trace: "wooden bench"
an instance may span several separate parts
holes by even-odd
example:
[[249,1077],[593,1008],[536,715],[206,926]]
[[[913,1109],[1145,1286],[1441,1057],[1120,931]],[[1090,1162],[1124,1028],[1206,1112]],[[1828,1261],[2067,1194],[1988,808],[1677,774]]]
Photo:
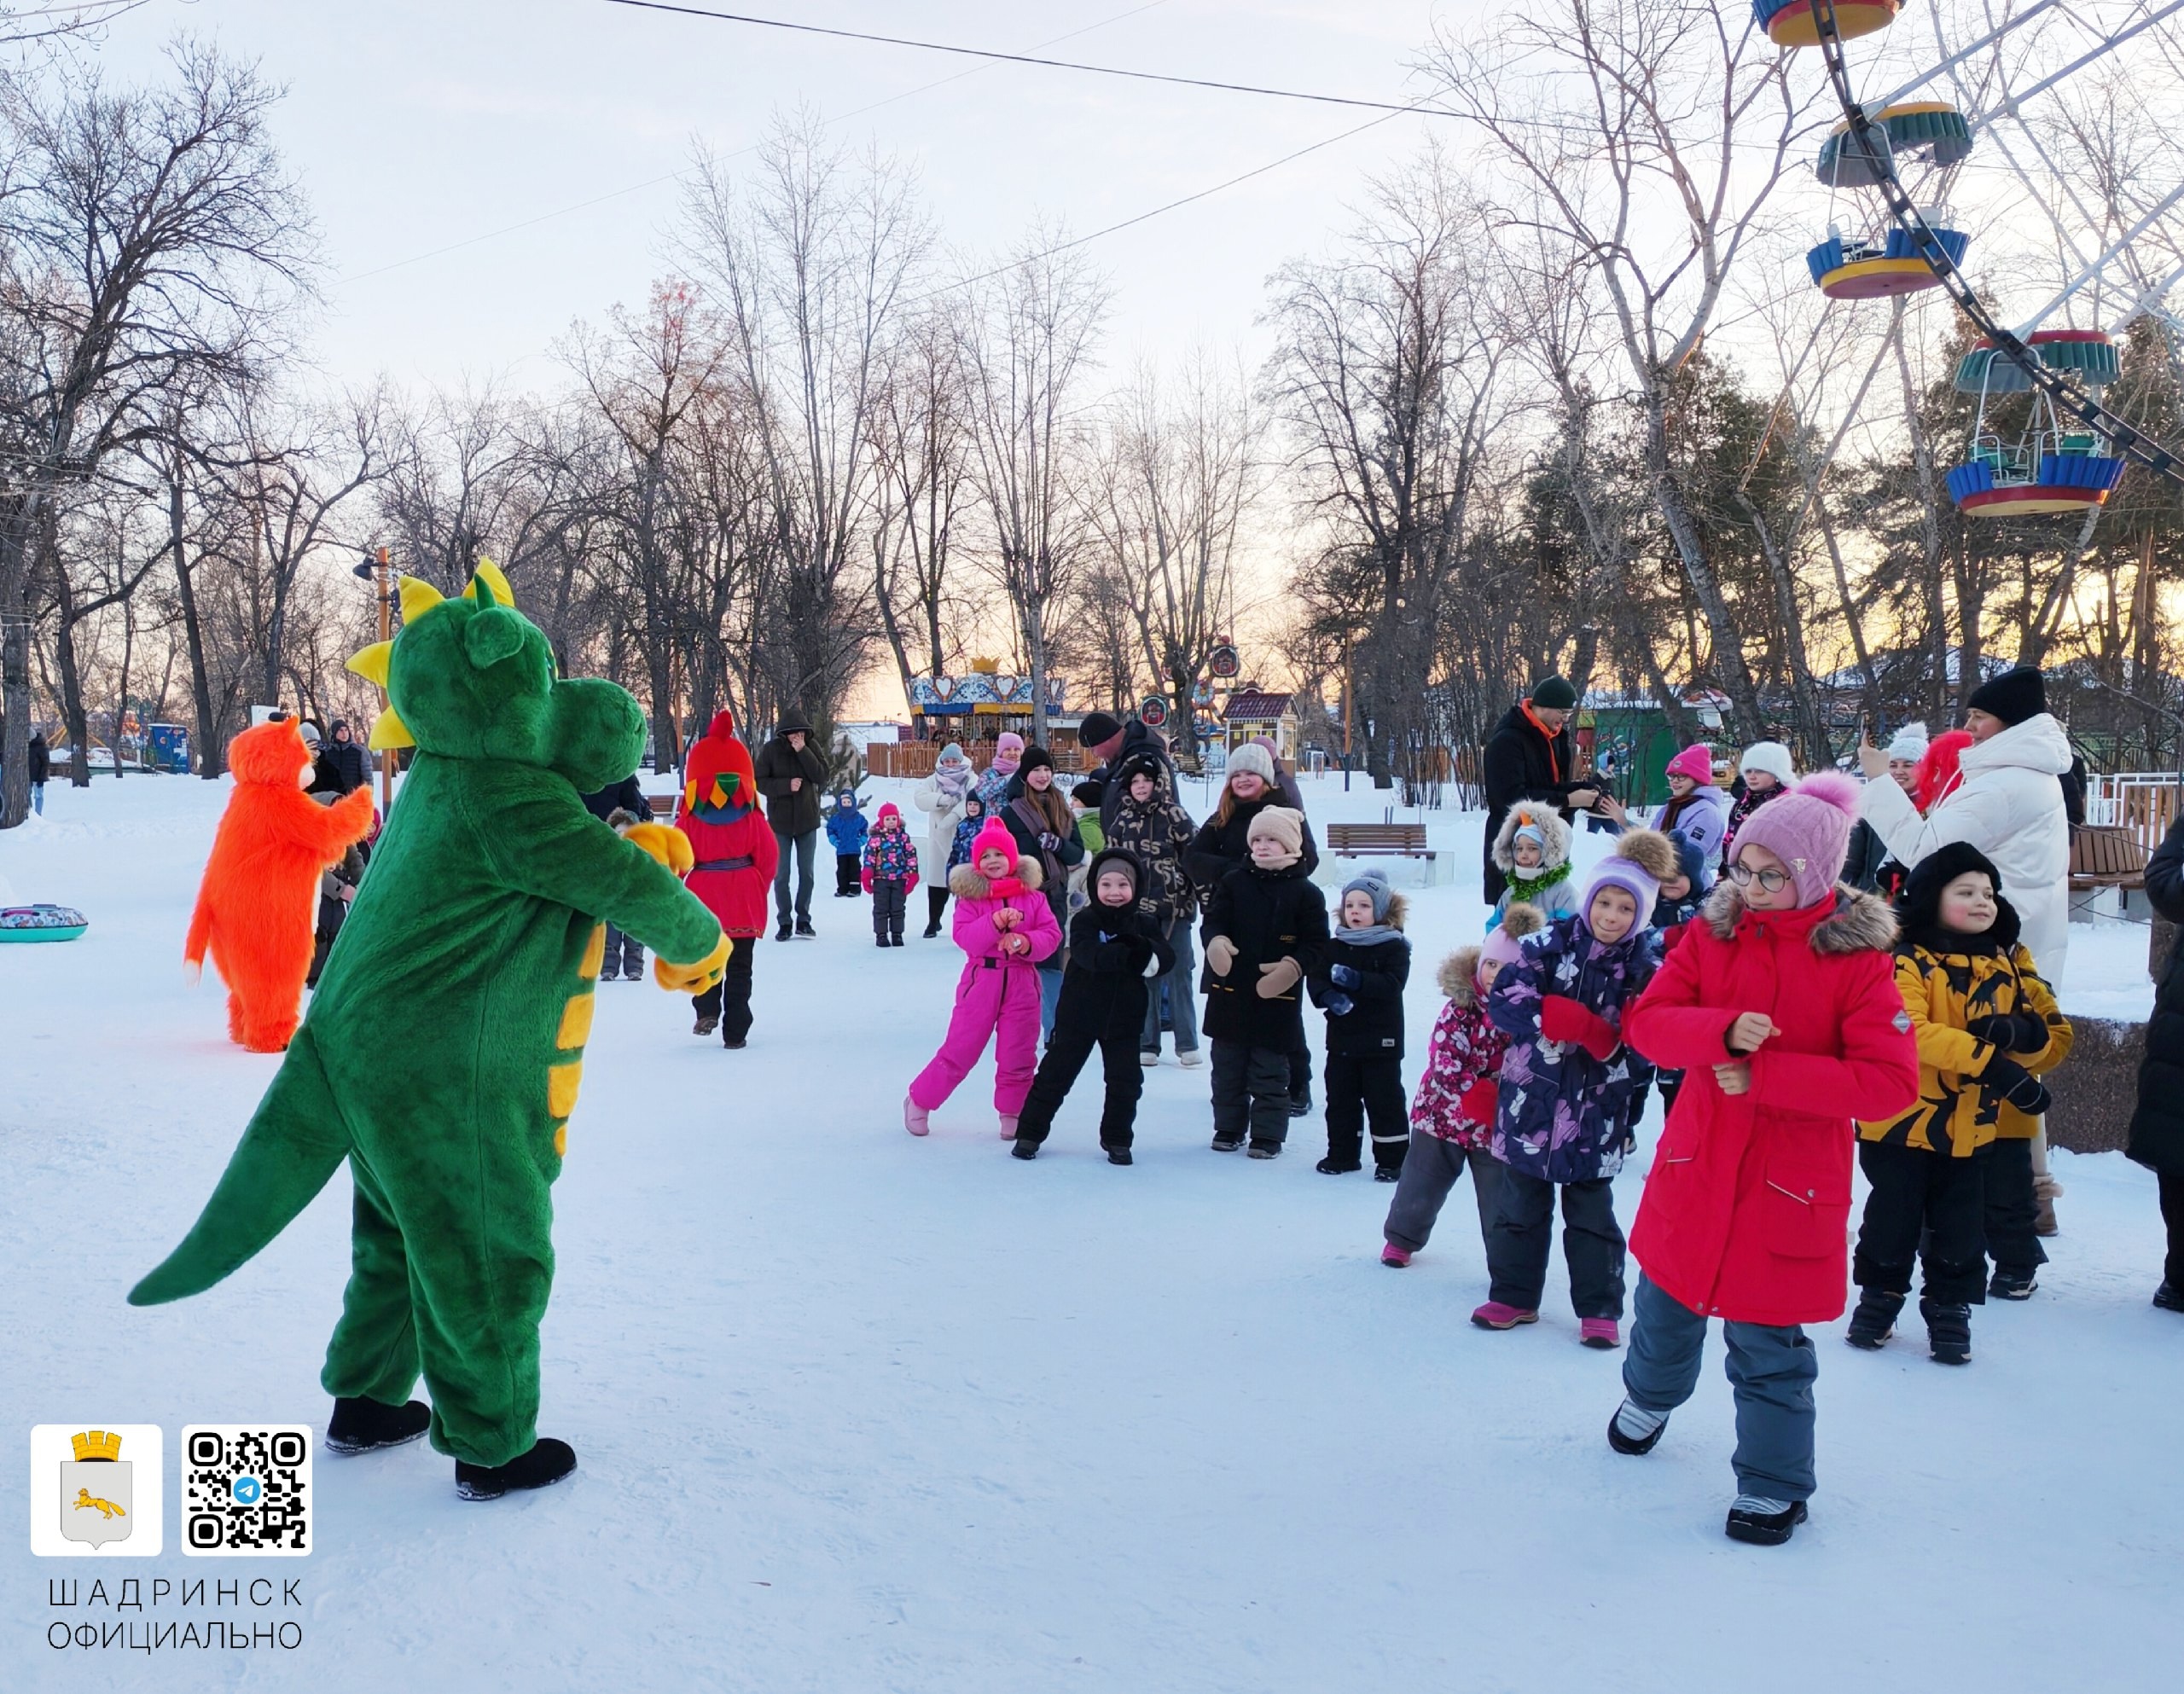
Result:
[[682,798],[679,792],[648,793],[644,797],[653,812],[654,821],[664,823],[672,823],[678,813]]
[[2072,891],[2085,891],[2112,887],[2129,889],[2143,888],[2149,855],[2131,831],[2127,828],[2082,825],[2071,829],[2068,885]]
[[1438,855],[1426,846],[1426,830],[1423,823],[1401,822],[1394,823],[1330,823],[1327,827],[1327,844],[1330,854],[1340,856],[1397,856],[1433,861]]

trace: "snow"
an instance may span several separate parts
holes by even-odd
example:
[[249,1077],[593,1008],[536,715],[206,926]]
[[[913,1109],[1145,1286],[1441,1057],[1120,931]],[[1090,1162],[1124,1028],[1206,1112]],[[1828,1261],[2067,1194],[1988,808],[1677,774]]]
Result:
[[[1938,1689],[2169,1688],[2184,1476],[2174,1462],[2184,1320],[2147,1306],[2161,1252],[2152,1178],[2117,1155],[2059,1158],[2065,1233],[2033,1302],[1978,1312],[1972,1368],[1942,1370],[1909,1338],[1869,1357],[1820,1331],[1820,1481],[1812,1523],[1780,1552],[1725,1540],[1732,1407],[1716,1370],[1645,1461],[1606,1449],[1618,1359],[1579,1349],[1557,1266],[1538,1327],[1491,1335],[1465,1322],[1486,1289],[1470,1195],[1454,1195],[1432,1246],[1401,1274],[1375,1263],[1385,1187],[1316,1175],[1316,1117],[1273,1164],[1210,1153],[1205,1071],[1150,1071],[1131,1169],[1098,1157],[1089,1078],[1036,1164],[1013,1162],[996,1136],[982,1069],[916,1142],[899,1128],[901,1089],[939,1036],[958,960],[944,940],[874,957],[863,905],[822,893],[816,943],[758,943],[758,1028],[746,1053],[691,1038],[687,1005],[645,985],[606,984],[557,1199],[559,1278],[544,1335],[544,1431],[573,1442],[583,1468],[561,1488],[482,1506],[455,1500],[449,1461],[424,1447],[317,1465],[319,1546],[307,1560],[193,1563],[177,1548],[107,1575],[303,1578],[299,1650],[145,1655],[48,1648],[44,1579],[65,1571],[11,1542],[0,1688],[533,1689],[1353,1691],[1391,1687],[1830,1690],[1873,1679]],[[189,1421],[324,1421],[317,1373],[346,1273],[348,1185],[341,1176],[266,1253],[203,1297],[137,1311],[122,1296],[194,1218],[276,1062],[229,1046],[217,984],[183,986],[180,941],[224,789],[164,776],[48,791],[44,821],[0,838],[0,870],[20,897],[80,906],[93,926],[77,943],[0,949],[1,1405],[8,1427],[72,1422]],[[1455,879],[1414,893],[1414,1056],[1437,1008],[1432,965],[1477,929],[1477,817],[1426,814]],[[2143,1000],[2143,929],[2075,930],[2065,1001]],[[1306,784],[1314,819],[1379,820],[1387,798],[1331,777]],[[1644,1156],[1620,1181],[1619,1215],[1635,1214]]]

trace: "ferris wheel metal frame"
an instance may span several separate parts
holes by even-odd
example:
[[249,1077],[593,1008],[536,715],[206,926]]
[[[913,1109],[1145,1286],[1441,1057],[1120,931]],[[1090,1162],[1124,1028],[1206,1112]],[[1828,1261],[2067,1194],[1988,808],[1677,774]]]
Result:
[[[1996,356],[2017,366],[2030,388],[2055,409],[2082,421],[2111,444],[2118,455],[2172,483],[2184,487],[2184,455],[2167,448],[2105,408],[2092,394],[2049,366],[2018,332],[2005,325],[1978,295],[1902,184],[1885,131],[1870,116],[1852,87],[1834,0],[1806,0],[1819,48],[1851,138],[1873,165],[1874,182],[1895,223],[1961,313],[1987,338]],[[2096,276],[2158,217],[2184,196],[2181,186],[2077,276],[2025,327],[2025,335]],[[2001,35],[1997,30],[1889,98],[1894,100]],[[2178,278],[2175,274],[2142,295],[2134,312]],[[2158,20],[2147,19],[2118,35],[2119,41]],[[2016,97],[2021,101],[2059,79],[2059,75]]]

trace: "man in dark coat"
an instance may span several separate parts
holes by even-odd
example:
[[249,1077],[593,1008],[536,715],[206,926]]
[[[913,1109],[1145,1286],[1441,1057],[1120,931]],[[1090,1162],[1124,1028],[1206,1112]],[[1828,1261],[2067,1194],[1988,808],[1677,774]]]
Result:
[[[755,760],[756,784],[766,801],[767,821],[775,837],[779,853],[775,885],[776,941],[814,937],[810,908],[817,844],[822,821],[821,798],[827,787],[828,769],[817,751],[810,745],[811,726],[800,714],[792,713],[783,719],[775,735],[759,750]],[[793,861],[797,881],[793,910],[790,893]]]
[[33,811],[43,815],[43,791],[50,774],[50,751],[42,732],[33,730],[28,744],[28,774]]
[[[653,821],[655,815],[635,772],[621,781],[583,796],[583,804],[595,818],[618,829],[628,822]],[[643,947],[610,923],[607,927],[606,945],[599,979],[605,983],[622,979],[641,981],[643,967]],[[344,726],[337,722],[334,732],[338,735]]]
[[[2184,1314],[2184,946],[2172,947],[2146,1029],[2137,1103],[2129,1127],[2126,1156],[2156,1172],[2160,1207],[2168,1233],[2164,1279],[2153,1297],[2155,1305]],[[2173,923],[2184,924],[2184,818],[2178,819],[2149,862],[2145,876],[2146,891],[2155,910]]]
[[1574,687],[1559,675],[1536,681],[1528,694],[1502,717],[1484,745],[1481,778],[1488,814],[1484,835],[1484,892],[1488,904],[1497,902],[1507,885],[1491,855],[1494,841],[1504,819],[1515,804],[1525,801],[1554,805],[1568,821],[1577,810],[1591,808],[1598,798],[1597,789],[1574,780],[1575,751],[1566,722],[1577,701]]
[[339,792],[346,793],[369,785],[369,766],[365,750],[355,739],[346,720],[334,720],[330,728],[328,743],[322,749],[320,763],[332,769],[340,785]]
[[1163,771],[1169,798],[1179,797],[1177,774],[1166,740],[1135,716],[1125,723],[1102,711],[1087,713],[1080,723],[1078,737],[1088,768],[1084,780],[1101,782],[1101,820],[1103,836],[1112,827],[1122,798],[1122,789],[1116,779],[1124,766],[1140,757],[1156,759]]

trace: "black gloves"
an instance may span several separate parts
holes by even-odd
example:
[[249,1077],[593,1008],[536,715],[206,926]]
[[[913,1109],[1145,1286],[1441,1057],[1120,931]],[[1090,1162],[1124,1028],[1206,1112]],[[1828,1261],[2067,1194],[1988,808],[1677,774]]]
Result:
[[1990,1093],[2028,1116],[2042,1116],[2049,1108],[2052,1098],[2039,1080],[2013,1059],[2000,1053],[1990,1059],[1978,1078],[1982,1092]]
[[2049,1030],[2045,1018],[2032,1011],[2011,1013],[1990,1013],[1966,1020],[1966,1032],[2008,1053],[2036,1053],[2044,1049],[2049,1040]]

